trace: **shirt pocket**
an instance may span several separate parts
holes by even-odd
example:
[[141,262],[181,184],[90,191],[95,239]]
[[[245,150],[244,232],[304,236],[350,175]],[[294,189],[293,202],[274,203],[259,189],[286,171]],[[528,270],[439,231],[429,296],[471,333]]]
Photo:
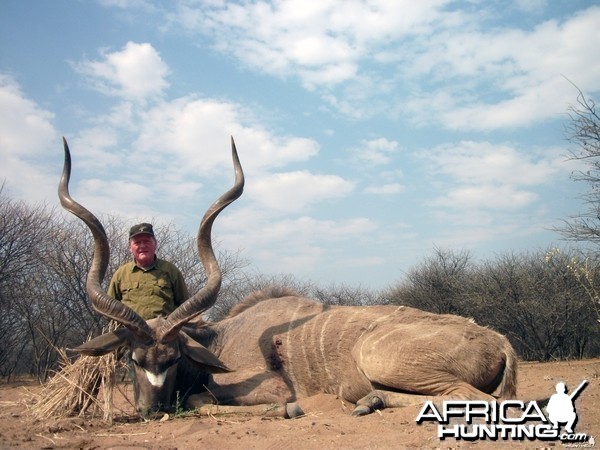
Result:
[[120,283],[120,288],[123,294],[127,293],[131,291],[139,288],[140,284],[138,281],[125,281]]
[[153,290],[153,294],[161,297],[171,299],[173,295],[172,290],[171,282],[167,279],[162,278],[158,278],[153,281],[152,286]]

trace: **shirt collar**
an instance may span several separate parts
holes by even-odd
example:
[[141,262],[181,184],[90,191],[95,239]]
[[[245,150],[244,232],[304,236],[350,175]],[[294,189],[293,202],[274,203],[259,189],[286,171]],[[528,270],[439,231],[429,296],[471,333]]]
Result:
[[143,267],[139,266],[135,260],[133,262],[132,272],[137,271],[135,270],[140,270],[144,272],[150,271],[156,267],[158,261],[158,257],[157,259],[156,255],[154,261],[151,266],[147,267]]

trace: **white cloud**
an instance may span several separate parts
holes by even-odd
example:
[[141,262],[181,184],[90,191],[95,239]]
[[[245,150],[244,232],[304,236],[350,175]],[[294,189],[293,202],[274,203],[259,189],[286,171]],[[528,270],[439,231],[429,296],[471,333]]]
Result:
[[[435,245],[447,248],[466,248],[470,249],[488,245],[493,242],[502,241],[513,242],[531,239],[540,233],[540,229],[548,229],[552,224],[539,209],[529,208],[523,211],[519,211],[515,209],[508,209],[509,214],[497,215],[490,209],[478,209],[466,208],[457,210],[436,209],[433,215],[436,221],[445,225],[435,237]],[[510,243],[507,249],[511,248]]]
[[278,242],[289,242],[293,236],[300,239],[293,239],[298,241],[301,245],[309,240],[311,240],[317,243],[333,239],[338,240],[343,240],[350,237],[373,231],[376,227],[371,220],[363,218],[354,218],[341,221],[325,220],[320,220],[307,216],[303,216],[298,218],[275,221],[271,224],[263,224],[262,229],[267,240],[274,236]]
[[317,272],[335,259],[326,249],[331,242],[338,242],[341,247],[350,241],[354,247],[357,239],[374,234],[378,229],[378,225],[370,219],[360,217],[340,220],[321,220],[307,216],[292,218],[278,219],[253,207],[245,207],[238,205],[238,209],[234,208],[220,218],[216,234],[223,238],[229,248],[243,250],[245,255],[252,255],[252,263],[266,273],[298,273]]
[[108,115],[98,117],[94,126],[78,133],[70,142],[71,148],[78,149],[80,173],[88,169],[97,178],[96,170],[110,175],[110,178],[89,180],[78,186],[78,195],[95,211],[108,211],[122,213],[128,217],[151,216],[151,211],[170,200],[202,203],[212,201],[214,185],[221,185],[221,179],[230,180],[233,173],[228,135],[233,135],[244,170],[253,175],[247,180],[245,197],[271,209],[281,207],[281,210],[294,211],[318,201],[341,197],[354,185],[336,176],[286,173],[273,175],[272,171],[294,162],[303,162],[318,154],[319,146],[314,140],[292,136],[280,136],[270,133],[245,106],[231,102],[189,95],[169,101],[159,100],[144,109],[136,107],[129,102],[119,102]]
[[122,50],[113,52],[105,50],[101,51],[102,59],[98,61],[84,61],[73,64],[74,69],[88,78],[94,88],[105,94],[116,96],[135,101],[142,102],[150,98],[160,97],[169,84],[166,80],[169,71],[159,54],[150,43],[143,43],[127,42]]
[[546,6],[549,0],[517,0],[516,3],[519,8],[524,11],[529,13],[532,12],[542,11]]
[[150,11],[156,11],[157,9],[155,5],[149,0],[96,0],[101,4],[108,7],[112,6],[124,9],[135,8],[139,8],[144,9]]
[[[160,208],[159,204],[174,200],[199,205],[214,200],[214,185],[227,187],[233,173],[228,135],[234,136],[245,173],[253,175],[247,179],[244,197],[257,207],[281,214],[285,212],[297,212],[316,203],[342,197],[354,188],[354,184],[334,175],[315,175],[307,171],[276,173],[271,172],[292,163],[305,161],[319,153],[319,146],[314,140],[292,136],[278,136],[265,129],[254,115],[240,104],[190,95],[169,101],[158,101],[146,109],[132,108],[130,102],[119,103],[108,116],[100,117],[94,127],[81,131],[71,142],[72,149],[79,148],[80,170],[100,170],[111,178],[87,180],[79,185],[77,194],[93,210],[124,214],[128,217],[151,216],[152,209]],[[126,129],[131,137],[125,137],[121,129]],[[186,211],[172,213],[186,215]]]
[[355,188],[353,183],[335,175],[318,175],[305,171],[294,171],[267,175],[253,182],[249,191],[254,200],[264,208],[280,212],[299,212],[319,202],[327,201],[346,196]]
[[236,142],[240,158],[245,169],[258,172],[286,165],[291,162],[304,161],[317,154],[320,149],[315,141],[297,137],[277,137],[264,128],[242,105],[224,101],[184,97],[168,102],[161,102],[142,115],[142,122],[140,134],[135,144],[136,151],[133,156],[135,160],[142,155],[150,161],[163,160],[164,164],[178,166],[180,172],[199,174],[209,174],[214,172],[216,167],[221,174],[224,167],[231,167],[228,136],[233,136]]
[[453,188],[450,188],[446,194],[428,203],[433,206],[448,207],[458,209],[520,209],[528,206],[538,199],[538,195],[532,192],[516,189],[512,186],[504,185],[485,185],[479,186],[472,185]]
[[43,154],[52,141],[56,141],[56,133],[52,124],[54,117],[53,113],[42,108],[25,96],[17,82],[12,78],[0,72],[0,118],[0,155],[4,160]]
[[360,147],[353,151],[354,157],[360,165],[366,164],[371,166],[388,165],[391,161],[391,155],[397,153],[399,146],[398,141],[391,141],[385,138],[379,138],[375,139],[362,141]]
[[[564,75],[585,91],[592,92],[600,90],[600,62],[596,56],[600,43],[600,36],[596,31],[600,16],[600,7],[592,6],[560,21],[540,19],[540,23],[532,28],[500,27],[501,14],[494,4],[479,4],[477,9],[449,8],[450,1],[351,1],[330,0],[308,1],[292,0],[287,2],[209,3],[180,2],[176,11],[169,14],[171,27],[182,27],[192,34],[209,35],[220,52],[232,55],[254,70],[279,77],[297,77],[306,89],[316,90],[329,105],[352,118],[363,118],[378,113],[409,115],[417,123],[440,123],[447,128],[465,130],[489,130],[526,125],[550,118],[563,111],[574,94]],[[542,16],[546,0],[523,0],[512,7]],[[398,106],[389,108],[390,98]]]
[[192,2],[179,2],[177,11],[169,15],[172,26],[182,26],[190,32],[213,35],[218,50],[234,55],[253,69],[282,76],[299,76],[306,87],[322,84],[330,86],[352,79],[356,75],[358,63],[362,58],[370,58],[369,52],[375,44],[385,43],[392,39],[415,33],[438,19],[442,13],[442,5],[448,2],[439,0],[414,2],[409,0],[393,2],[381,1],[366,2],[355,0],[293,0],[275,3],[262,1],[243,4],[227,3],[209,3],[198,7]]
[[440,146],[422,153],[421,156],[426,159],[435,167],[434,173],[449,175],[459,183],[480,184],[490,183],[499,184],[534,185],[548,183],[559,170],[564,157],[560,157],[556,149],[549,149],[543,154],[537,155],[536,161],[533,154],[520,151],[508,145],[498,144],[487,142],[463,141],[456,144],[448,144]]
[[79,185],[79,190],[82,198],[100,195],[105,196],[111,199],[119,198],[123,204],[140,204],[145,203],[148,198],[152,195],[152,191],[149,185],[145,185],[126,181],[114,180],[116,181],[93,178],[82,181]]
[[74,138],[68,138],[68,144],[74,156],[82,167],[91,170],[103,167],[116,167],[122,163],[122,155],[114,153],[114,148],[118,141],[118,135],[115,129],[108,127],[95,127],[80,131]]
[[[516,230],[541,236],[550,216],[563,217],[578,207],[565,165],[555,148],[540,148],[558,135],[566,107],[578,94],[567,78],[593,97],[599,88],[598,50],[599,6],[545,4],[546,0],[521,0],[507,6],[477,0],[460,4],[449,0],[305,0],[224,2],[220,0],[186,0],[154,3],[144,0],[100,0],[84,7],[97,12],[98,3],[113,8],[114,15],[84,16],[90,25],[114,20],[115,31],[148,37],[147,43],[108,40],[100,34],[78,42],[79,29],[69,29],[45,46],[30,45],[27,32],[14,41],[32,53],[25,67],[22,58],[8,58],[13,73],[42,73],[39,68],[49,57],[58,63],[43,77],[23,77],[38,103],[21,93],[14,82],[1,84],[0,171],[16,181],[28,200],[46,196],[56,202],[56,183],[62,157],[60,143],[52,125],[55,111],[74,151],[73,195],[99,214],[111,212],[128,217],[170,217],[196,228],[204,207],[232,184],[229,135],[234,135],[247,177],[245,196],[221,216],[215,233],[230,248],[252,248],[251,258],[278,271],[308,270],[321,265],[337,278],[350,256],[374,263],[392,257],[404,261],[407,247],[416,255],[438,238],[470,243],[506,239],[495,247],[519,245],[510,238]],[[113,97],[97,102],[98,94],[82,93],[62,62],[75,52],[86,55],[72,65],[85,83]],[[554,124],[503,135],[502,130],[555,119]],[[167,60],[177,64],[177,90],[168,89],[171,78]],[[354,217],[361,209],[375,215],[383,212],[382,223]],[[412,152],[417,147],[434,149],[420,159]],[[204,61],[201,75],[189,61]],[[298,86],[310,91],[302,99]],[[495,131],[467,135],[463,131]],[[64,39],[76,45],[60,46]],[[107,43],[115,46],[95,52]],[[426,126],[414,131],[414,123]]]
[[[16,196],[34,202],[46,200],[49,190],[44,189],[57,174],[51,172],[54,167],[47,164],[35,164],[46,158],[54,148],[60,152],[60,141],[52,123],[54,117],[53,113],[42,108],[33,101],[26,97],[18,83],[11,77],[0,73],[0,136],[0,185],[5,182],[10,192],[14,192]],[[63,157],[59,152],[58,160]]]
[[[465,130],[492,130],[501,128],[525,126],[554,117],[565,111],[566,106],[574,97],[574,91],[567,78],[584,90],[593,92],[600,89],[600,62],[595,56],[600,45],[600,35],[596,32],[600,18],[600,7],[591,7],[574,15],[560,23],[555,20],[543,22],[531,30],[500,28],[461,31],[453,30],[437,34],[429,47],[415,54],[415,63],[407,66],[408,77],[433,77],[433,90],[412,98],[408,105],[417,122],[439,121],[447,128]],[[493,85],[493,95],[485,95],[491,89],[485,85]],[[441,82],[450,84],[439,88]]]
[[[150,218],[156,214],[154,184],[150,182],[146,184],[136,182],[112,176],[104,178],[87,178],[73,185],[71,190],[74,198],[97,215],[108,214],[119,216],[131,221],[141,217]],[[160,213],[161,219],[166,219],[166,214]],[[73,167],[74,174],[78,168]]]
[[377,185],[373,185],[366,188],[365,192],[372,194],[381,195],[387,195],[396,194],[404,191],[405,187],[399,183],[387,183],[389,184]]
[[540,197],[532,189],[551,182],[553,177],[562,171],[565,172],[570,168],[561,164],[562,160],[553,149],[547,149],[547,154],[537,155],[536,159],[530,154],[524,154],[509,146],[481,142],[465,141],[455,145],[444,145],[422,153],[421,157],[428,161],[432,169],[431,174],[436,181],[440,190],[445,192],[441,195],[428,203],[433,206],[461,209],[521,209],[529,206]]

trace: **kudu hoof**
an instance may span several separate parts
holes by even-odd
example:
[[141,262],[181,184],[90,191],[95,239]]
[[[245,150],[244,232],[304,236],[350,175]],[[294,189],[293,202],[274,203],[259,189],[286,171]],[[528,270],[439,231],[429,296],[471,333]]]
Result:
[[293,403],[287,403],[285,406],[285,418],[296,418],[304,415],[304,413],[300,406],[296,403],[295,402]]
[[372,393],[358,401],[356,406],[352,413],[353,416],[362,416],[370,414],[377,410],[385,409],[384,401],[378,396]]
[[364,405],[360,405],[355,408],[352,412],[352,416],[362,416],[367,415],[372,413],[372,411],[369,407]]

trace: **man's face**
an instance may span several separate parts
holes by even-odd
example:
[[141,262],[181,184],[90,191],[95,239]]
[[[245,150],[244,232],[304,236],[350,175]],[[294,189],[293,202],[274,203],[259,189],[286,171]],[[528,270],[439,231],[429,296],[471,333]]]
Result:
[[130,250],[135,260],[143,266],[148,266],[153,263],[157,246],[157,242],[155,238],[148,234],[140,234],[130,239]]

